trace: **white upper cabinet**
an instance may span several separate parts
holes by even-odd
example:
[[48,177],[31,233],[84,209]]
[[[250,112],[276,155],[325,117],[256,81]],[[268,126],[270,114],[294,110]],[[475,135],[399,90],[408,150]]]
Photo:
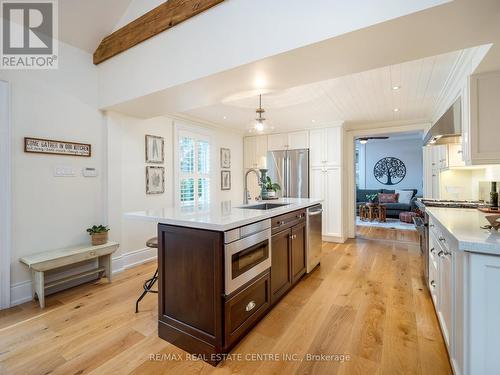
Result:
[[448,167],[452,168],[453,167],[460,167],[465,166],[465,163],[463,159],[462,144],[450,144],[446,146],[448,146],[447,155],[447,163]]
[[275,134],[267,135],[268,143],[268,150],[271,151],[283,150],[292,149],[304,149],[309,148],[309,135],[307,131],[301,131],[297,132]]
[[244,169],[255,168],[267,168],[267,136],[254,136],[250,137],[244,137]]
[[296,132],[288,133],[288,149],[304,149],[309,148],[309,132],[307,131],[299,131],[301,132]]
[[311,166],[319,166],[324,165],[337,166],[341,165],[341,158],[342,150],[341,146],[342,142],[342,127],[331,127],[333,128],[315,129],[310,131],[310,162]]
[[500,128],[500,71],[473,75],[469,77],[468,83],[462,92],[462,111],[463,115],[462,132],[462,137],[464,156],[465,161],[468,165],[489,164],[496,164],[500,163],[500,147],[498,141],[498,136]]

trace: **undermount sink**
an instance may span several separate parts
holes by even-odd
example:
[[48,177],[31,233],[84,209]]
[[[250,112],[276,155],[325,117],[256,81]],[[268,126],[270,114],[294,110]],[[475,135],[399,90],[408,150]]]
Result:
[[249,206],[243,206],[239,208],[245,209],[249,209],[266,210],[277,208],[284,206],[288,206],[290,204],[282,203],[263,203],[265,204],[261,204]]

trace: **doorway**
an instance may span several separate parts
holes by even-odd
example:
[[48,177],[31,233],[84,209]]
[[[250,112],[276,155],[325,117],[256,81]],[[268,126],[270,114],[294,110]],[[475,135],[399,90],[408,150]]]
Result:
[[[405,215],[414,211],[411,203],[423,192],[423,183],[422,137],[427,128],[426,124],[421,124],[387,128],[351,130],[346,133],[347,155],[347,216],[348,234],[351,239],[356,237],[385,240],[401,240],[407,242],[412,242],[418,240],[418,235],[412,222],[407,223],[401,220],[400,213],[404,219],[409,219],[411,214]],[[388,165],[400,166],[394,175],[387,170]],[[391,203],[378,202],[381,193],[384,199],[392,199]]]
[[10,257],[11,241],[11,133],[10,110],[10,87],[8,82],[0,80],[0,309],[2,309],[10,307],[10,265],[11,261]]

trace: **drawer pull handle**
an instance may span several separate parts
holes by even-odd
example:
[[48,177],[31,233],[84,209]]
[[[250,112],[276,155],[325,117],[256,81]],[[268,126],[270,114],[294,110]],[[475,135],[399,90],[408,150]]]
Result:
[[440,237],[439,240],[439,241],[444,242],[446,242],[446,239],[444,237]]
[[248,312],[255,308],[256,304],[253,300],[249,302],[246,306],[245,310]]
[[433,279],[430,283],[430,284],[434,289],[436,287],[436,283]]
[[430,251],[432,254],[436,254],[436,252],[435,248],[431,248]]
[[96,252],[94,251],[90,251],[89,254],[91,256],[95,256],[96,254]]
[[438,256],[442,258],[444,258],[446,255],[444,251],[439,251]]
[[282,226],[283,225],[285,224],[285,221],[278,221],[278,225]]

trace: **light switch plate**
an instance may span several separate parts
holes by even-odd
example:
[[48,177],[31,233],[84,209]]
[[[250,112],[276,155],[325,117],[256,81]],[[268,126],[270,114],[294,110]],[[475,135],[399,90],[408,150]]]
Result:
[[92,167],[85,167],[84,169],[83,167],[82,173],[84,177],[97,177],[97,169]]
[[74,177],[75,175],[75,171],[74,167],[65,165],[67,166],[56,166],[54,169],[54,176],[57,177]]

